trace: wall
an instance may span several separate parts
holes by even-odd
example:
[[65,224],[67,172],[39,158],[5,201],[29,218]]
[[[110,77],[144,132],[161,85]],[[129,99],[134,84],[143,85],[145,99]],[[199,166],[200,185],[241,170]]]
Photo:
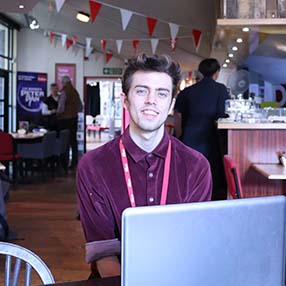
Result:
[[50,44],[49,37],[44,37],[43,33],[26,29],[22,29],[18,34],[18,44],[17,67],[18,71],[39,72],[48,73],[48,85],[55,81],[55,63],[71,63],[76,64],[76,87],[82,98],[83,96],[83,80],[84,76],[103,76],[103,67],[124,67],[124,61],[114,58],[111,59],[107,66],[105,63],[105,59],[104,54],[100,53],[91,54],[89,60],[84,60],[84,49],[79,47],[71,48],[68,50],[62,46],[60,38],[55,38],[54,44]]

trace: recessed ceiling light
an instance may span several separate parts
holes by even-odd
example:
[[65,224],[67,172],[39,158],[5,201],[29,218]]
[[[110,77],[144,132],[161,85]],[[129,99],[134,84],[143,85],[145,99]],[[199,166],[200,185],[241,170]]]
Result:
[[237,46],[233,46],[232,49],[233,51],[237,51],[238,49],[238,47]]
[[22,4],[19,4],[18,8],[19,6],[19,9],[24,9],[26,7]]
[[250,28],[248,27],[243,27],[242,30],[244,32],[249,32],[250,30]]
[[90,17],[89,14],[85,13],[86,12],[79,11],[76,16],[76,19],[82,22],[86,23],[88,22]]
[[237,38],[236,41],[238,43],[242,43],[243,42],[242,38]]
[[230,63],[230,60],[228,59],[225,60],[226,63]]
[[225,68],[228,66],[225,62],[222,66]]
[[230,53],[228,55],[229,58],[233,58],[234,56],[234,54]]

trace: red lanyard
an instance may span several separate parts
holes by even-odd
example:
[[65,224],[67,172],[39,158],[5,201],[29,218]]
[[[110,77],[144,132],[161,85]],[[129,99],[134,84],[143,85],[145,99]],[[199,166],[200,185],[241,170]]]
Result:
[[[119,146],[120,148],[121,159],[125,177],[126,185],[127,186],[130,203],[132,207],[136,207],[135,199],[132,184],[131,177],[129,169],[128,162],[126,154],[126,151],[121,138]],[[162,190],[161,196],[160,205],[165,205],[166,203],[168,187],[169,177],[170,171],[171,151],[171,140],[169,140],[168,148],[164,166],[164,172]]]

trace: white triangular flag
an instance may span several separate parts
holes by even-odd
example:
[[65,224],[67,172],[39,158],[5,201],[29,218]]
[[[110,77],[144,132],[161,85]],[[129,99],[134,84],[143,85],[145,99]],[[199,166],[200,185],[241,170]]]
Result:
[[63,48],[64,47],[66,43],[67,35],[66,34],[62,34],[61,36],[62,44]]
[[153,56],[156,52],[156,50],[158,45],[159,39],[151,39],[151,44]]
[[179,29],[179,25],[171,23],[169,23],[170,31],[171,35],[171,39],[173,40],[176,39]]
[[120,9],[121,15],[122,25],[122,29],[125,31],[133,13],[130,11],[124,9]]
[[86,46],[85,53],[85,57],[89,57],[90,53],[92,52],[91,41],[93,39],[89,38],[86,38]]
[[116,40],[117,52],[119,54],[120,54],[122,46],[123,41],[121,40]]
[[63,5],[65,1],[66,0],[56,0],[55,3],[56,1],[56,6],[57,12],[59,12]]
[[93,49],[92,47],[88,47],[90,48],[86,48],[85,52],[85,56],[87,59],[90,55]]
[[89,49],[91,46],[91,40],[93,39],[89,38],[86,38],[86,49]]

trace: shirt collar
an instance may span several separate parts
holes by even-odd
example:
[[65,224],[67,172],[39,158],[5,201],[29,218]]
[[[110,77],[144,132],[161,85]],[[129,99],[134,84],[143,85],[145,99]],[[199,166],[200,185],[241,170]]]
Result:
[[[136,163],[140,161],[142,159],[148,154],[150,154],[138,147],[132,139],[130,135],[129,129],[128,127],[124,133],[123,132],[122,138],[124,146],[127,152]],[[169,134],[165,131],[162,139],[158,145],[151,153],[152,154],[159,157],[164,158],[166,157],[167,153],[168,145],[170,138]]]

